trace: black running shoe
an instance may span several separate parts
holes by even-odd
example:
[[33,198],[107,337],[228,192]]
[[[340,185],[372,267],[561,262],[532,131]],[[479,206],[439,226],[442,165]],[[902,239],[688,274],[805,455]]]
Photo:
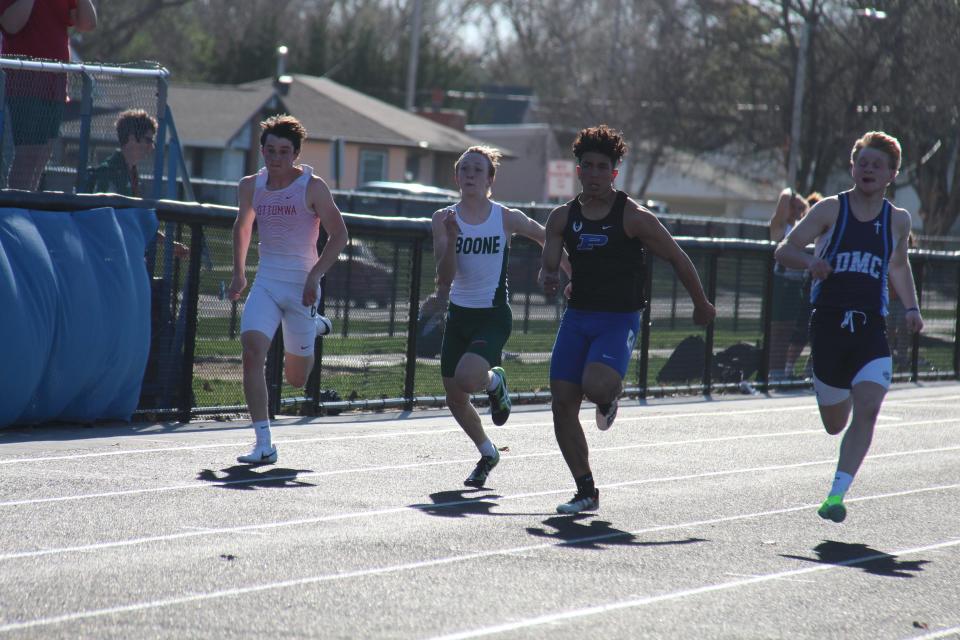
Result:
[[495,456],[482,456],[473,471],[464,482],[464,485],[478,488],[482,488],[491,470],[499,463],[500,457],[499,452],[495,452]]

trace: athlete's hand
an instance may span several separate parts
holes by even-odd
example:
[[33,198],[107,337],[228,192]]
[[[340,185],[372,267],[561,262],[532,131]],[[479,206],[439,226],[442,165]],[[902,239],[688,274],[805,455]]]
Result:
[[311,307],[317,303],[320,281],[322,274],[316,274],[311,271],[306,280],[302,296],[302,304],[306,307]]
[[238,274],[234,273],[228,292],[229,299],[234,301],[239,300],[241,294],[247,286],[247,282],[244,274]]
[[905,320],[908,330],[912,333],[920,332],[923,328],[924,324],[920,310],[913,309],[905,313]]
[[700,326],[706,326],[713,322],[716,315],[716,310],[713,304],[707,302],[694,306],[693,319],[694,323]]
[[559,272],[555,271],[549,272],[542,269],[540,270],[538,278],[542,285],[545,295],[549,298],[555,296],[559,288]]
[[809,264],[808,269],[813,277],[819,280],[824,280],[832,273],[833,269],[827,261],[815,256]]
[[572,294],[572,281],[567,283],[564,289],[563,293],[566,299],[568,300],[571,298]]
[[456,218],[456,211],[452,207],[444,210],[441,216],[441,220],[449,241],[455,241],[460,234],[460,228]]

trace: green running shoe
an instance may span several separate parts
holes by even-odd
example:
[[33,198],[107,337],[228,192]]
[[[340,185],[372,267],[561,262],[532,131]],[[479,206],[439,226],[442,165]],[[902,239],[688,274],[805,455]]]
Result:
[[820,517],[826,520],[830,520],[836,523],[842,523],[846,516],[846,509],[842,501],[842,496],[829,496],[822,504],[817,512]]
[[499,378],[499,384],[494,392],[487,392],[490,399],[491,413],[492,419],[495,425],[500,426],[506,423],[509,417],[512,405],[507,385],[505,372],[502,367],[493,367],[491,370],[493,374]]

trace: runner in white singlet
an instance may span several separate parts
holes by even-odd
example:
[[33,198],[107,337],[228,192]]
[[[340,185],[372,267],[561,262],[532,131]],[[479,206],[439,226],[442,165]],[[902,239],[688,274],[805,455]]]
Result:
[[435,212],[432,221],[434,250],[437,261],[437,299],[449,304],[441,354],[441,372],[448,408],[481,453],[481,457],[474,470],[463,483],[468,486],[482,488],[489,473],[499,461],[499,453],[484,431],[479,414],[470,402],[470,395],[482,389],[489,394],[493,423],[503,425],[509,417],[511,404],[504,371],[500,366],[502,349],[511,332],[512,315],[507,296],[507,268],[511,236],[519,234],[544,245],[544,228],[519,210],[507,208],[489,199],[501,153],[492,147],[477,146],[467,149],[455,164],[455,175],[462,196],[456,206]]
[[[239,185],[239,214],[234,226],[234,267],[229,297],[237,301],[246,287],[245,264],[254,222],[258,227],[260,260],[255,281],[245,304],[241,322],[241,341],[243,349],[243,387],[256,436],[256,443],[249,454],[238,457],[239,462],[254,464],[271,464],[277,461],[277,450],[271,441],[265,368],[267,352],[277,328],[282,325],[285,351],[284,369],[287,382],[296,387],[304,386],[314,363],[314,344],[317,336],[329,333],[332,328],[330,321],[317,312],[321,280],[325,272],[333,267],[348,238],[343,219],[326,184],[307,165],[295,165],[306,131],[296,118],[285,115],[272,117],[261,123],[261,152],[265,165],[257,174],[243,178]],[[321,225],[329,238],[319,256],[316,246]]]

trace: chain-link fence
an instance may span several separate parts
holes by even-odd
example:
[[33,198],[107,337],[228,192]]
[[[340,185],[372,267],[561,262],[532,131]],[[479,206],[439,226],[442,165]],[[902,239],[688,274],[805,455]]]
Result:
[[134,63],[123,65],[72,64],[15,57],[0,58],[0,93],[0,185],[10,189],[89,192],[93,190],[92,172],[116,151],[119,145],[115,124],[119,115],[127,110],[141,109],[159,122],[156,151],[149,154],[137,167],[143,179],[140,190],[142,194],[158,197],[164,155],[163,136],[165,126],[167,71],[154,63]]
[[[267,361],[272,412],[313,414],[346,410],[439,405],[443,400],[437,332],[429,327],[430,313],[419,319],[421,304],[433,290],[434,267],[429,220],[345,214],[351,242],[324,280],[324,312],[334,321],[334,334],[317,341],[317,363],[305,389],[288,386],[281,377],[282,347],[278,336]],[[232,272],[232,225],[237,212],[235,208],[95,196],[0,193],[0,206],[85,209],[100,206],[154,206],[174,237],[192,249],[185,261],[171,255],[167,276],[157,260],[154,282],[153,340],[139,413],[151,416],[173,413],[185,419],[192,415],[244,414],[239,320],[244,302],[231,302],[226,295]],[[678,237],[678,241],[694,261],[709,296],[717,305],[717,320],[707,329],[693,325],[691,301],[669,265],[653,257],[648,263],[650,303],[644,313],[641,334],[625,384],[629,394],[642,396],[725,391],[750,391],[809,386],[808,345],[803,345],[790,375],[775,376],[770,364],[770,339],[774,305],[773,243],[761,240]],[[922,336],[908,335],[894,310],[888,320],[888,332],[894,356],[896,380],[923,380],[958,376],[958,296],[960,292],[960,253],[910,251],[926,326]],[[502,355],[512,391],[518,401],[549,398],[549,356],[563,308],[561,299],[546,299],[537,284],[540,248],[518,237],[512,243],[509,280],[514,329]],[[248,281],[253,280],[257,258],[255,242],[248,257]]]

